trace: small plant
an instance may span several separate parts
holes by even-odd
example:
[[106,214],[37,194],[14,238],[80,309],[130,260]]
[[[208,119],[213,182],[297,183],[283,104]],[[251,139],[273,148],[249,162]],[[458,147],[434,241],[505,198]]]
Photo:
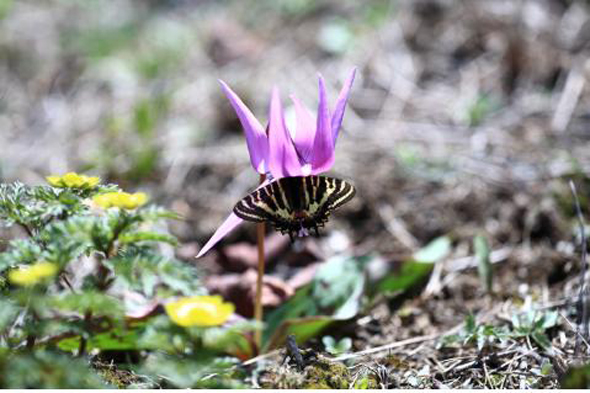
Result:
[[512,337],[524,337],[528,339],[531,339],[539,345],[543,349],[547,351],[551,351],[551,342],[546,334],[546,330],[551,328],[557,325],[559,317],[559,315],[556,311],[540,312],[534,310],[530,310],[522,314],[515,314],[512,318]]
[[[0,258],[0,387],[64,388],[103,387],[108,385],[103,376],[110,374],[92,367],[90,353],[99,355],[113,351],[143,354],[135,367],[152,382],[148,386],[198,387],[204,374],[212,370],[219,372],[236,361],[226,355],[247,356],[252,350],[246,331],[254,329],[248,321],[228,323],[235,307],[218,297],[209,296],[201,285],[196,270],[164,253],[165,246],[178,243],[173,236],[153,229],[153,224],[163,219],[178,219],[177,215],[161,208],[147,205],[148,197],[143,193],[125,193],[115,185],[102,185],[99,178],[69,173],[63,176],[47,177],[50,186],[29,187],[19,183],[0,185],[0,220],[5,226],[20,226],[27,237],[10,240]],[[198,372],[192,369],[171,371],[165,365],[172,362],[200,366]],[[222,386],[231,383],[221,377],[219,385],[208,380],[207,386]]]
[[455,344],[467,345],[470,344],[475,344],[480,351],[488,344],[505,341],[509,336],[508,330],[504,327],[499,327],[487,324],[478,324],[474,316],[471,314],[467,316],[465,323],[465,327],[460,333],[451,335],[444,336],[439,344],[441,346],[449,346]]
[[530,343],[531,339],[543,349],[547,351],[551,351],[551,342],[546,334],[546,330],[556,326],[559,314],[554,311],[542,312],[530,310],[524,313],[512,315],[512,329],[507,326],[495,326],[487,324],[477,324],[474,316],[470,314],[466,319],[464,328],[460,333],[451,335],[444,336],[438,346],[449,346],[455,344],[459,344],[464,345],[476,343],[479,350],[482,350],[486,344],[491,344],[495,342],[505,342],[508,340],[520,339],[525,338]]
[[492,292],[493,276],[493,268],[490,259],[490,250],[488,242],[486,238],[482,236],[476,236],[473,240],[473,244],[475,255],[478,265],[478,273],[483,286],[486,293],[490,294]]
[[339,355],[348,352],[352,347],[352,342],[351,338],[347,337],[342,338],[342,339],[337,341],[334,337],[330,336],[323,336],[322,341],[325,347],[327,352],[331,353],[333,355]]

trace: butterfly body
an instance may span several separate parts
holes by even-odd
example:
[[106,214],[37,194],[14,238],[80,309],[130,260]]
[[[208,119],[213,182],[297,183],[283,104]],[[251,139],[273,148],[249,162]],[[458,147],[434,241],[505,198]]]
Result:
[[282,178],[256,190],[238,202],[234,208],[234,213],[244,220],[256,222],[268,222],[278,231],[284,234],[288,233],[290,237],[307,235],[309,230],[313,230],[318,234],[318,228],[324,226],[328,219],[330,212],[352,199],[355,194],[355,189],[351,184],[341,179],[319,176],[307,176],[305,177],[288,177]]

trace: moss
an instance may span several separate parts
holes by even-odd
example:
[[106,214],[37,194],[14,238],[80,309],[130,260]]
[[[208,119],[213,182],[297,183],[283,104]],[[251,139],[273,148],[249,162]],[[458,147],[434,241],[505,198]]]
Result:
[[343,363],[333,362],[321,357],[305,367],[304,372],[298,372],[295,368],[287,367],[269,368],[261,378],[261,387],[266,389],[270,388],[279,389],[348,389],[353,379],[348,369]]
[[139,382],[139,378],[132,373],[126,370],[122,370],[117,368],[113,365],[98,361],[93,364],[98,373],[102,378],[106,382],[114,386],[119,389],[124,389],[133,384]]
[[319,359],[315,363],[305,368],[305,384],[301,388],[310,389],[348,389],[352,379],[349,370],[344,364],[336,362],[331,362],[324,359]]
[[354,385],[354,389],[381,389],[381,387],[374,374],[371,373],[362,377],[357,379]]

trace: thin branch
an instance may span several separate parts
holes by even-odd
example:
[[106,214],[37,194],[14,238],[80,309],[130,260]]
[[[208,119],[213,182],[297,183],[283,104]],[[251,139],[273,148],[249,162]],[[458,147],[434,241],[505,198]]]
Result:
[[585,344],[588,349],[589,351],[590,349],[590,345],[586,339],[582,336],[579,330],[579,329],[576,328],[567,317],[560,312],[559,313],[559,314],[566,322],[570,327],[576,334],[579,339]]
[[21,222],[18,222],[18,223],[25,231],[28,235],[29,237],[33,238],[34,236],[34,234],[30,228],[25,224]]
[[344,355],[334,358],[328,359],[334,362],[347,360],[353,358],[365,356],[379,352],[386,351],[392,349],[427,341],[433,340],[444,334],[442,332],[434,334],[416,337],[392,343],[358,352]]
[[583,331],[577,335],[575,350],[575,354],[579,354],[580,344],[581,342],[580,337],[584,337],[588,331],[588,307],[587,303],[585,279],[588,268],[587,263],[587,242],[585,232],[585,224],[575,184],[571,179],[569,183],[574,198],[577,217],[579,222],[582,251],[581,261],[582,265],[582,269],[580,273],[580,289],[578,297],[578,310],[580,310],[578,321],[578,332],[581,326]]
[[61,275],[61,277],[64,282],[69,289],[74,293],[76,293],[76,291],[73,287],[67,276],[67,275],[64,271]]

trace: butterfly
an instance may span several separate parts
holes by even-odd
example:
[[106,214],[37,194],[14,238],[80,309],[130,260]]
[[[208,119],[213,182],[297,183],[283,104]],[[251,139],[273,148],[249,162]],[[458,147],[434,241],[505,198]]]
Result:
[[307,176],[305,177],[285,177],[274,181],[263,187],[257,189],[237,203],[233,210],[237,216],[247,221],[258,222],[269,222],[275,229],[283,234],[288,233],[292,241],[295,236],[307,236],[312,228],[318,236],[318,228],[324,226],[328,219],[331,212],[352,199],[356,192],[354,187],[349,183],[340,179],[321,176]]

